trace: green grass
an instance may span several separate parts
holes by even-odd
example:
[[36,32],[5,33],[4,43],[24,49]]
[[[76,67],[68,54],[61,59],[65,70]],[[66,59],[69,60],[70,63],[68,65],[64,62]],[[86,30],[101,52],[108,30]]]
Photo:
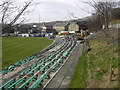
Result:
[[[106,44],[106,42],[97,40],[92,40],[91,42],[90,40],[91,48],[92,50],[88,53],[89,57],[92,57],[92,59],[90,59],[91,63],[92,61],[91,66],[95,68],[90,68],[91,71],[94,71],[93,75],[93,79],[96,81],[96,85],[99,87],[101,87],[101,86],[104,87],[111,87],[111,88],[115,86],[113,84],[113,86],[108,84],[105,86],[104,83],[104,79],[102,78],[107,77],[109,77],[109,64],[111,59],[112,53],[112,45],[110,44]],[[112,66],[114,69],[118,68],[118,46],[116,43],[115,48],[114,59],[112,60],[113,64],[112,62]],[[99,84],[103,84],[100,86],[99,86]],[[94,57],[96,58],[93,58]]]
[[2,67],[2,37],[0,37],[0,70]]
[[86,86],[86,82],[85,82],[87,78],[87,63],[86,59],[87,61],[87,56],[83,53],[81,57],[79,58],[78,63],[75,69],[74,73],[70,82],[69,88],[85,88]]
[[49,45],[54,41],[50,40],[45,39],[47,38],[34,37],[3,37],[2,40],[2,47],[3,45],[2,49],[2,53],[3,57],[2,64],[3,68],[22,59],[26,57],[34,54],[39,52]]
[[[109,88],[117,87],[117,85],[115,84],[111,85],[107,84],[106,83],[104,79],[104,77],[109,77],[109,65],[111,58],[112,49],[112,45],[108,45],[106,42],[98,40],[90,40],[90,43],[91,51],[90,51],[85,55],[80,56],[79,61],[78,59],[78,63],[75,70],[70,83],[70,88],[86,88],[88,85],[88,88],[91,84],[87,81],[92,80],[91,83],[93,83],[92,85],[97,87],[111,87]],[[114,56],[115,56],[113,60],[113,64],[112,65],[114,69],[118,68],[118,46],[117,44],[115,45]],[[88,76],[90,76],[88,72],[89,70],[91,73],[91,77]],[[111,83],[114,83],[118,80],[116,79]],[[100,85],[102,86],[99,86]]]

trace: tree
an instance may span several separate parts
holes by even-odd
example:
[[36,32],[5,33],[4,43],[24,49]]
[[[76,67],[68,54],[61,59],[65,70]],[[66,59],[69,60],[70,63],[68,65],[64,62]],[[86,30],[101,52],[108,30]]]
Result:
[[[95,11],[94,16],[95,17],[92,22],[92,24],[95,23],[100,23],[100,25],[101,23],[100,28],[102,24],[103,25],[106,27],[102,29],[104,33],[107,38],[111,39],[112,48],[111,53],[110,65],[109,63],[110,67],[110,69],[109,73],[110,71],[109,77],[109,81],[113,80],[112,79],[113,70],[112,66],[112,62],[114,58],[114,54],[115,40],[114,35],[113,37],[110,33],[109,22],[113,20],[113,19],[117,17],[118,18],[120,17],[115,14],[118,13],[119,13],[119,9],[116,9],[116,6],[117,2],[113,2],[116,0],[112,1],[112,0],[111,1],[107,0],[105,0],[102,2],[101,2],[98,0],[91,0],[91,2],[82,2],[87,4],[94,8]],[[106,38],[106,42],[110,42],[107,40]],[[81,9],[85,11],[87,10]]]
[[4,0],[0,5],[1,18],[0,22],[1,22],[0,26],[0,30],[3,31],[5,31],[13,27],[14,26],[15,26],[19,25],[25,21],[25,18],[22,18],[18,23],[18,18],[19,20],[22,15],[23,17],[25,13],[30,11],[26,11],[26,10],[30,5],[33,1],[34,0],[31,0],[27,1],[29,2],[24,2],[24,6],[20,7],[21,6],[16,6],[14,5],[15,1],[8,0]]
[[120,8],[114,8],[112,12],[113,17],[111,18],[116,19],[120,19],[120,13],[119,15],[120,11]]
[[101,19],[98,20],[103,24],[104,24],[107,29],[108,29],[108,25],[109,23],[113,18],[113,17],[112,13],[114,8],[115,8],[116,4],[115,2],[107,0],[105,0],[102,2],[101,2],[98,0],[94,1],[96,0],[92,0],[92,2],[83,2],[86,3],[93,7],[95,11],[95,16]]

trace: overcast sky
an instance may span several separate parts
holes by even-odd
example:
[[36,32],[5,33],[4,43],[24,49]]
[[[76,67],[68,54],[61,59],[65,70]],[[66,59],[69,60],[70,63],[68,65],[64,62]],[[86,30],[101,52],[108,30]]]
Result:
[[[30,20],[28,22],[34,23],[39,22],[39,16],[40,18],[40,22],[52,21],[63,20],[71,19],[74,18],[70,15],[69,11],[73,13],[74,13],[75,16],[79,18],[84,18],[82,17],[90,16],[91,14],[84,11],[81,9],[85,9],[85,10],[90,12],[93,11],[93,8],[86,4],[81,1],[91,1],[89,0],[34,0],[33,4],[34,3],[40,3],[37,5],[33,5],[28,8],[28,10],[34,10],[28,14],[26,14],[26,18],[29,19],[30,17]],[[21,5],[23,5],[24,1],[25,2],[30,0],[15,0],[16,4]],[[4,1],[5,0],[0,0],[0,2]]]
[[[39,22],[39,16],[40,18],[40,22],[53,21],[61,20],[65,20],[73,18],[70,14],[70,12],[74,13],[75,16],[79,18],[82,18],[90,15],[90,13],[88,13],[80,9],[81,8],[85,8],[87,10],[91,11],[92,9],[91,7],[86,4],[83,3],[78,0],[34,0],[33,4],[34,2],[38,2],[39,4],[35,6],[34,5],[29,7],[28,9],[33,10],[35,11],[30,12],[32,13],[26,15],[27,18],[30,18],[30,21],[28,22],[34,22],[32,23]],[[25,0],[20,0],[17,2],[23,2],[27,0]]]

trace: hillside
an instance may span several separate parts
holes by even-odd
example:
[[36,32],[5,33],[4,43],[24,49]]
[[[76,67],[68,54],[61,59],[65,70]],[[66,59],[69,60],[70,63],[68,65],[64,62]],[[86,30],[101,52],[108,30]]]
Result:
[[115,43],[114,50],[114,59],[112,61],[113,72],[112,79],[109,83],[109,69],[110,63],[112,52],[112,42],[110,38],[107,38],[104,32],[102,32],[96,35],[91,38],[89,38],[89,42],[91,50],[86,54],[84,54],[79,58],[78,63],[76,67],[75,71],[70,84],[70,88],[117,88],[118,86],[118,39],[117,35],[118,31],[116,30],[112,30],[108,33],[115,38],[114,39]]

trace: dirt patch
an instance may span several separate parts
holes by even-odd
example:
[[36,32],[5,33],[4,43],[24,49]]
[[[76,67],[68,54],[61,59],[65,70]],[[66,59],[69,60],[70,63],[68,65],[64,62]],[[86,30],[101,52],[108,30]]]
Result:
[[104,75],[99,85],[100,88],[118,88],[118,68],[115,68],[114,71],[114,75],[112,77],[112,81],[109,81],[109,72]]

